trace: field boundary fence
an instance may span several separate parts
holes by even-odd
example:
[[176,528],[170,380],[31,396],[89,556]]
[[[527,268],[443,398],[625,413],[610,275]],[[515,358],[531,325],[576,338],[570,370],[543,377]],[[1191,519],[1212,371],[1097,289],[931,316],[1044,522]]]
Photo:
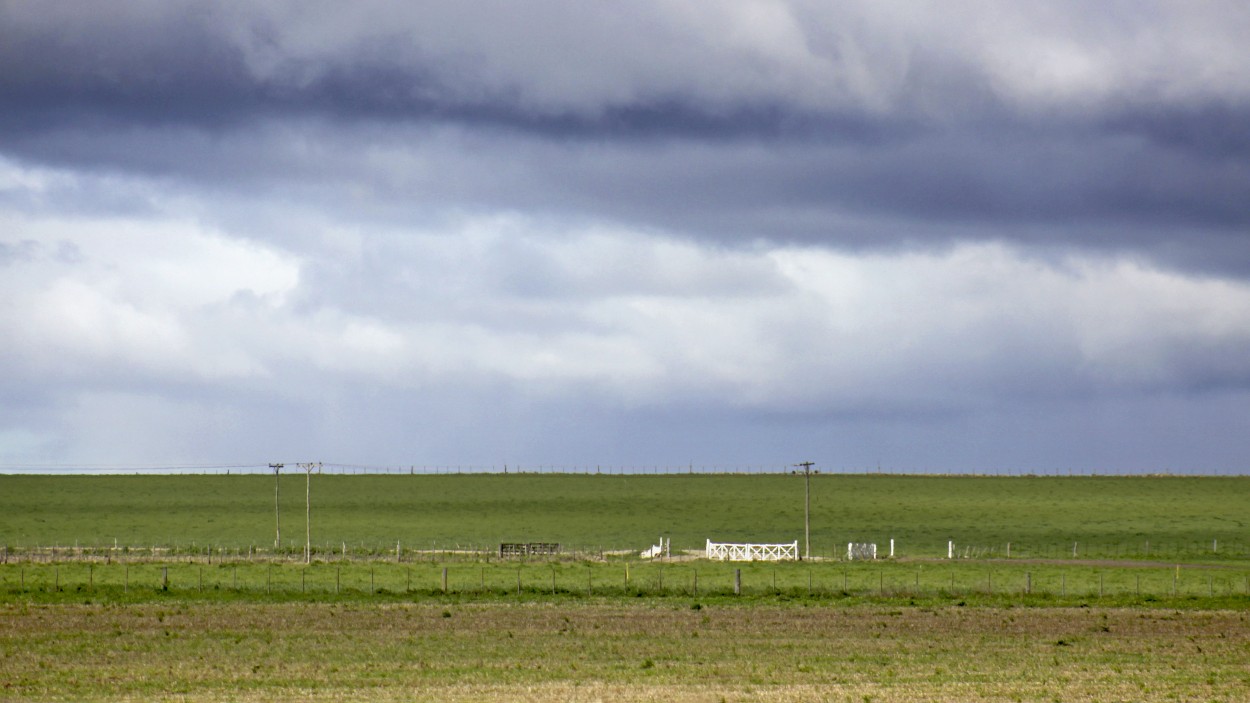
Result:
[[[943,546],[899,540],[895,557],[882,556],[869,539],[838,540],[813,542],[811,554],[815,561],[901,560],[1024,561],[1103,562],[1233,562],[1250,558],[1250,541],[1227,539],[1195,540],[1016,541],[995,543],[950,541]],[[501,549],[501,543],[442,543],[421,545],[417,540],[384,542],[326,542],[312,545],[312,559],[323,561],[388,561],[395,562],[529,560],[575,561],[625,559],[639,554],[633,546],[562,544],[524,553]],[[0,563],[110,562],[268,562],[303,561],[305,545],[295,542],[275,550],[271,545],[225,546],[197,544],[113,545],[40,545],[0,544]],[[670,561],[710,556],[706,549],[677,549],[660,559]],[[796,551],[788,557],[798,559]]]
[[945,556],[950,559],[1059,560],[1082,561],[1174,561],[1183,559],[1230,560],[1250,558],[1250,541],[1214,538],[1202,540],[1157,540],[1145,539],[1123,540],[1077,540],[1015,541],[992,544],[954,541],[949,541]]
[[[347,475],[457,475],[461,474],[578,475],[777,474],[799,474],[792,462],[736,464],[563,464],[557,463],[511,464],[362,464],[317,462],[316,474]],[[1039,478],[1054,477],[1234,477],[1248,475],[1245,469],[1200,469],[1165,472],[1092,467],[1072,468],[1038,468],[994,467],[959,470],[937,469],[920,466],[853,466],[814,462],[820,468],[812,472],[848,476],[999,477]],[[204,475],[271,474],[274,466],[296,467],[299,461],[248,464],[154,465],[0,465],[0,475],[56,474],[65,475],[172,474]]]
[[1047,599],[1127,599],[1147,602],[1171,598],[1234,598],[1250,603],[1250,570],[1201,568],[1158,565],[1145,568],[963,568],[883,567],[869,563],[846,565],[760,564],[738,567],[726,562],[666,564],[611,563],[592,565],[561,563],[513,563],[496,561],[490,564],[447,563],[323,562],[313,564],[241,562],[207,563],[165,562],[110,563],[90,562],[41,563],[23,562],[0,566],[0,594],[66,593],[103,595],[134,592],[229,593],[304,596],[351,594],[385,596],[455,595],[674,596],[733,596],[740,595],[842,598],[864,598],[1002,596]]
[[[145,545],[141,546],[42,546],[24,547],[0,546],[0,565],[26,563],[46,564],[67,563],[197,563],[209,565],[231,563],[302,563],[305,558],[304,546],[300,544],[280,549],[257,546],[242,547]],[[559,562],[602,561],[634,554],[635,550],[573,545],[542,544],[546,548],[520,552],[501,549],[501,544],[478,545],[472,544],[423,547],[403,546],[402,541],[385,546],[342,543],[315,545],[311,551],[313,560],[322,562],[403,563],[440,562]]]

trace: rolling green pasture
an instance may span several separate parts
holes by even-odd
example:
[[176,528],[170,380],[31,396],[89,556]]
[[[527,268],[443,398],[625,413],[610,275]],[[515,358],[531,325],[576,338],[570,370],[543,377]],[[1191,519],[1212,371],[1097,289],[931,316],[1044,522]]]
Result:
[[[705,540],[783,542],[803,539],[803,477],[791,475],[462,475],[316,475],[312,476],[312,541],[319,554],[342,550],[391,553],[398,542],[403,550],[492,549],[503,541],[548,541],[588,550],[644,549],[662,534],[671,538],[674,551],[703,548]],[[811,535],[814,555],[841,556],[848,541],[873,541],[884,551],[893,537],[900,557],[943,557],[948,539],[971,556],[1004,557],[1010,544],[1012,558],[1071,558],[1075,547],[1078,558],[1239,559],[1250,556],[1250,477],[998,477],[818,475],[812,477]],[[14,549],[41,546],[157,546],[235,550],[272,549],[275,529],[274,478],[263,475],[26,476],[0,475],[0,543]],[[305,476],[286,473],[280,483],[283,549],[298,553],[304,542]]]

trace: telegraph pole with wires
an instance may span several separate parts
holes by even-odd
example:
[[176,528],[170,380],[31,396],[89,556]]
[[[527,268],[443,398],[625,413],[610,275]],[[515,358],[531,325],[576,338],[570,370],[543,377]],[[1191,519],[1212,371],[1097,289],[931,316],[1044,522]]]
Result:
[[275,518],[276,524],[275,547],[275,552],[280,549],[281,534],[280,525],[279,479],[279,472],[284,467],[284,463],[270,463],[269,468],[273,469],[275,476]]
[[321,462],[298,463],[298,466],[306,471],[306,532],[305,561],[306,565],[311,563],[311,474],[315,468],[319,473],[322,465]]
[[805,533],[804,560],[810,560],[810,480],[811,468],[815,463],[808,461],[794,465],[797,467],[802,467],[804,471],[805,481]]

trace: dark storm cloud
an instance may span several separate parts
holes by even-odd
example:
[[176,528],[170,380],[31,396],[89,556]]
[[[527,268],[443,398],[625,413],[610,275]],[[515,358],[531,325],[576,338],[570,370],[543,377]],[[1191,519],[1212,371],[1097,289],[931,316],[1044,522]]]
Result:
[[247,81],[237,53],[220,42],[201,14],[162,13],[146,21],[140,14],[62,4],[43,14],[22,3],[6,3],[0,11],[0,104],[4,104],[3,120],[7,131],[41,131],[63,125],[83,127],[104,122],[151,125],[185,120],[207,125],[220,122],[224,116],[252,110],[262,102]]
[[[82,15],[66,27],[49,15],[10,12],[0,16],[0,101],[6,108],[0,118],[10,133],[98,125],[192,126],[211,130],[232,128],[256,119],[318,117],[334,119],[443,122],[510,129],[556,138],[770,135],[790,131],[837,130],[861,137],[882,129],[864,116],[795,113],[790,106],[749,98],[724,107],[704,105],[675,94],[651,96],[621,104],[605,104],[586,111],[567,106],[524,105],[515,87],[479,87],[471,70],[413,45],[420,39],[384,32],[348,54],[317,58],[288,57],[264,77],[254,74],[240,45],[226,37],[230,19],[194,3],[189,11],[167,10],[146,16],[90,5],[76,8]],[[280,31],[256,17],[243,19],[253,40],[268,44],[267,35]],[[172,7],[187,10],[187,3],[171,3]]]
[[[242,128],[258,120],[317,119],[340,121],[345,130],[362,123],[457,125],[472,129],[494,129],[551,140],[760,139],[835,139],[874,143],[914,129],[906,119],[885,119],[851,110],[830,114],[751,95],[726,105],[708,105],[682,95],[661,94],[585,110],[563,106],[527,105],[510,89],[475,91],[463,89],[475,78],[440,65],[439,59],[400,64],[384,55],[387,41],[363,55],[306,66],[299,63],[270,76],[252,76],[238,50],[187,19],[158,29],[119,28],[119,33],[92,35],[81,43],[67,44],[58,36],[0,31],[0,123],[8,134],[2,142],[20,150],[26,139],[66,130],[100,130],[144,128],[188,128],[216,133]],[[149,30],[165,38],[154,42]]]
[[1244,161],[1250,157],[1250,131],[1246,127],[1250,120],[1250,111],[1245,104],[1237,105],[1219,101],[1213,101],[1196,105],[1142,110],[1111,117],[1105,121],[1110,130],[1143,136],[1157,146],[1202,155],[1216,162]]
[[[411,201],[353,155],[366,144],[419,153],[427,145],[403,143],[421,130],[478,132],[481,150],[438,154],[463,162],[444,164],[466,187],[432,184],[447,207],[514,207],[610,218],[728,242],[763,238],[847,246],[893,246],[964,239],[997,239],[1133,250],[1191,267],[1213,257],[1226,271],[1250,272],[1246,229],[1250,224],[1250,109],[1238,94],[1198,84],[1186,101],[1152,95],[1149,81],[1138,94],[1063,95],[1029,97],[1045,88],[994,77],[997,68],[961,44],[954,19],[934,24],[932,37],[901,53],[891,29],[860,8],[839,15],[796,4],[791,17],[808,23],[769,43],[724,49],[656,8],[640,7],[628,18],[539,3],[521,15],[532,24],[514,28],[515,11],[431,5],[416,9],[385,3],[329,11],[321,23],[306,20],[286,5],[167,3],[30,5],[10,2],[0,9],[0,148],[25,160],[180,177],[220,184],[268,179],[268,185],[311,177],[366,188],[400,214]],[[314,163],[291,164],[274,134],[286,131],[335,142]],[[1114,35],[1101,14],[1081,50]],[[628,37],[607,30],[612,21],[653,35]],[[806,42],[802,60],[789,56],[795,39]],[[232,141],[262,125],[266,138]]]

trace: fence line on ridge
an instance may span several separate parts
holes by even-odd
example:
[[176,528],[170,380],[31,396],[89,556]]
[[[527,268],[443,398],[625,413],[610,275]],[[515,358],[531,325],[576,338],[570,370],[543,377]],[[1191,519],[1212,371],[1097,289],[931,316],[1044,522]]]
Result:
[[[793,463],[732,464],[481,464],[387,465],[333,463],[322,462],[317,473],[337,475],[449,475],[472,474],[563,475],[787,474],[796,472]],[[1162,471],[1113,469],[1090,467],[1073,469],[1018,467],[971,468],[966,470],[933,469],[928,467],[852,466],[816,462],[817,473],[846,476],[1001,477],[1037,478],[1056,477],[1225,477],[1250,475],[1245,469]],[[120,475],[143,474],[172,475],[230,475],[268,474],[273,472],[271,463],[252,464],[159,466],[82,465],[0,465],[0,475]],[[286,466],[295,466],[297,462],[282,462]]]

